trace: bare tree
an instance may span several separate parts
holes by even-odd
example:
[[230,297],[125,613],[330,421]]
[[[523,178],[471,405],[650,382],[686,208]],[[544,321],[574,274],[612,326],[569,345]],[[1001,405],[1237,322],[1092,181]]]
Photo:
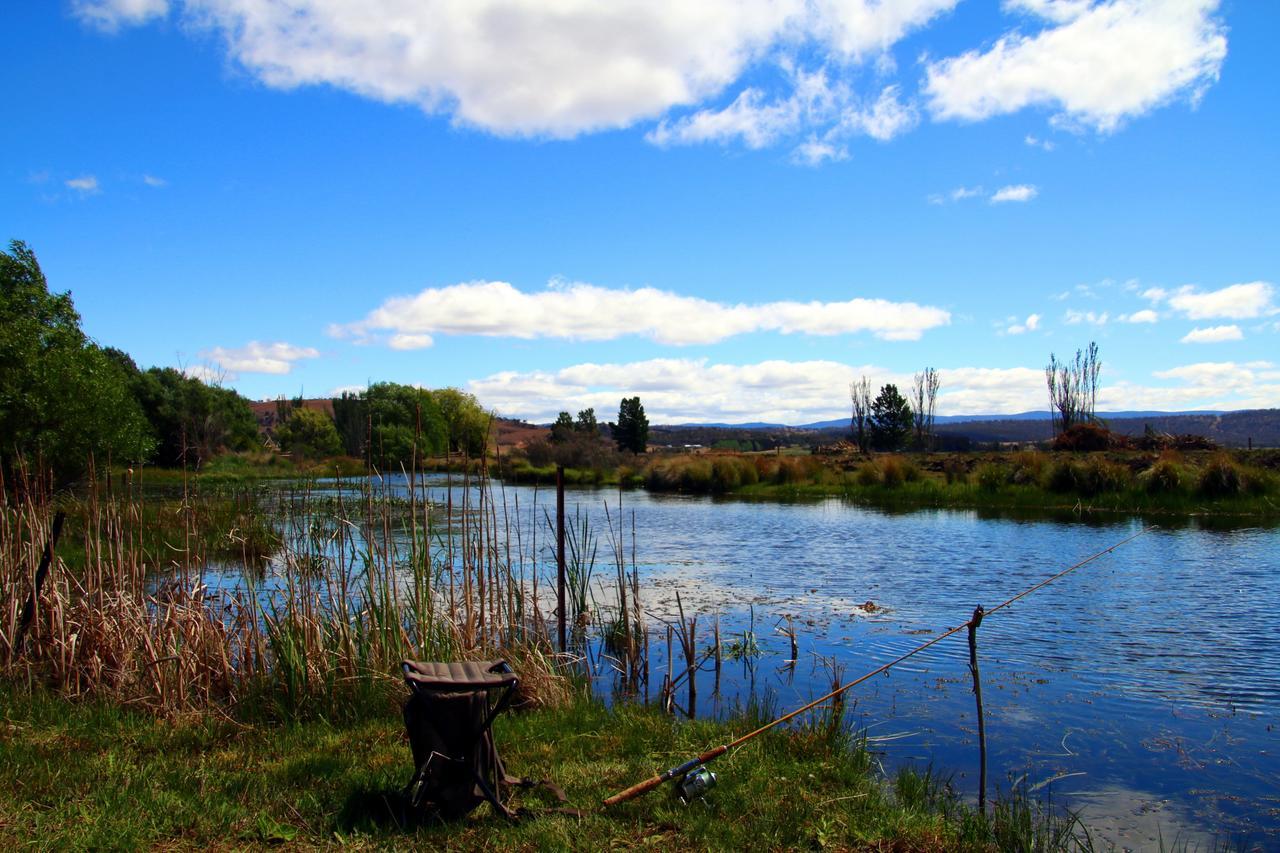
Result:
[[1064,432],[1075,424],[1095,421],[1097,389],[1101,366],[1096,342],[1091,342],[1086,350],[1077,350],[1074,360],[1061,362],[1052,354],[1045,372],[1055,433]]
[[851,427],[851,432],[860,452],[867,453],[869,446],[869,432],[871,408],[870,382],[864,374],[859,380],[850,383],[850,393],[852,406]]
[[927,366],[922,372],[914,375],[911,399],[914,423],[915,444],[918,449],[931,450],[933,441],[933,426],[937,394],[940,387],[940,380],[937,370]]

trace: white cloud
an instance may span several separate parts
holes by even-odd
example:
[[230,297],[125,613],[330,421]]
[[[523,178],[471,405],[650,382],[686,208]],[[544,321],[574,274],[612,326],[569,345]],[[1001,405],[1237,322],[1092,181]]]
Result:
[[925,89],[931,111],[937,119],[979,120],[1040,105],[1058,110],[1058,124],[1091,127],[1101,132],[1112,132],[1127,118],[1140,116],[1180,96],[1193,102],[1217,79],[1228,48],[1224,25],[1214,17],[1220,0],[1112,0],[1087,6],[1083,3],[1018,0],[1005,6],[1033,12],[1057,24],[1028,37],[1015,31],[1002,36],[988,51],[975,50],[927,64]]
[[[833,152],[841,150],[838,144],[860,134],[885,142],[913,127],[917,120],[916,109],[902,102],[898,85],[885,86],[874,101],[863,101],[843,82],[830,83],[826,69],[811,73],[790,69],[791,92],[788,96],[771,99],[760,88],[746,88],[726,107],[704,109],[674,120],[664,119],[645,136],[648,141],[659,146],[740,142],[750,149],[760,149],[809,128],[811,139],[820,139],[818,144]],[[811,141],[800,146],[808,152],[819,151]],[[809,166],[816,163],[802,151],[801,156]],[[820,159],[844,159],[825,156]]]
[[1079,17],[1089,10],[1093,0],[1004,0],[1003,7],[1007,12],[1023,12],[1059,23],[1066,23]]
[[142,179],[143,183],[148,186],[154,188],[162,188],[168,185],[168,180],[148,174],[143,174]]
[[[875,386],[892,381],[905,390],[910,384],[912,375],[895,373],[875,366],[853,366],[831,361],[767,361],[746,365],[712,364],[704,360],[658,359],[620,364],[581,364],[557,371],[503,372],[469,383],[468,390],[502,414],[539,421],[552,419],[558,411],[595,407],[598,413],[615,411],[621,397],[639,394],[652,423],[715,421],[738,422],[759,420],[797,424],[848,416],[848,382],[865,373]],[[942,389],[939,399],[940,414],[1015,411],[1033,408],[1043,395],[1043,370],[1022,368],[1002,369],[965,368],[941,371]]]
[[344,394],[359,394],[364,392],[368,389],[368,385],[342,385],[330,389],[327,396],[331,398],[336,398],[340,397]]
[[1121,322],[1133,324],[1152,324],[1157,322],[1159,318],[1156,311],[1149,309],[1144,309],[1132,313],[1120,315],[1117,319]]
[[1196,328],[1180,339],[1180,343],[1213,343],[1242,340],[1243,335],[1239,327],[1235,325],[1221,325],[1207,328]]
[[1065,314],[1064,321],[1070,325],[1078,325],[1083,323],[1100,326],[1105,324],[1109,321],[1110,317],[1108,312],[1081,311],[1068,309]]
[[1039,148],[1047,152],[1052,152],[1056,147],[1053,141],[1040,139],[1033,135],[1029,134],[1025,136],[1024,141],[1028,146]]
[[1025,321],[1019,324],[1016,323],[1007,327],[1005,333],[1009,335],[1018,335],[1023,334],[1029,331],[1037,330],[1042,316],[1033,313],[1027,317]]
[[812,136],[807,140],[797,145],[792,151],[792,161],[804,165],[816,167],[827,161],[837,162],[848,159],[849,155],[847,149],[843,146],[838,146],[829,142],[823,141]]
[[[1280,310],[1273,304],[1274,288],[1270,283],[1257,281],[1250,283],[1233,285],[1216,290],[1206,292],[1190,285],[1182,287],[1167,296],[1169,305],[1193,320],[1220,318],[1235,319],[1250,319],[1273,314]],[[1166,295],[1161,291],[1162,298]]]
[[181,369],[182,374],[190,378],[194,378],[211,385],[219,385],[224,381],[235,380],[236,375],[225,370],[209,364],[189,365]]
[[752,332],[770,331],[824,336],[868,332],[884,340],[916,340],[929,329],[950,323],[950,313],[940,308],[908,302],[855,298],[842,302],[806,302],[784,301],[752,305],[720,303],[652,288],[612,289],[584,283],[553,281],[544,291],[527,293],[504,281],[479,281],[425,289],[416,295],[390,298],[361,321],[330,326],[330,334],[368,342],[380,333],[391,333],[390,345],[402,349],[429,345],[432,334],[500,336],[531,339],[611,340],[635,334],[669,345],[705,344]]
[[216,347],[202,352],[201,357],[214,364],[218,365],[225,371],[233,375],[243,372],[281,375],[288,374],[298,360],[315,358],[320,355],[318,350],[308,347],[301,347],[282,342],[265,344],[253,340],[243,347],[233,348]]
[[85,23],[104,31],[113,32],[123,26],[138,25],[144,23],[153,18],[162,17],[168,13],[168,0],[73,0],[72,12]]
[[1011,185],[1000,188],[989,199],[992,204],[1011,202],[1026,202],[1038,197],[1038,188],[1033,185],[1021,184],[1019,185]]
[[[561,410],[575,411],[591,406],[608,417],[623,396],[640,395],[650,420],[655,423],[764,421],[797,424],[848,417],[848,382],[866,374],[874,388],[891,381],[901,389],[910,387],[911,376],[870,365],[858,366],[823,360],[794,362],[777,360],[741,365],[711,363],[702,359],[655,359],[621,364],[580,364],[553,371],[503,372],[470,382],[467,389],[503,415],[548,422]],[[1155,374],[1155,378],[1178,383],[1173,385],[1143,385],[1127,382],[1108,382],[1104,373],[1098,401],[1101,410],[1215,408],[1229,409],[1274,406],[1280,392],[1280,372],[1267,362],[1188,365]],[[997,368],[958,367],[940,369],[939,414],[1009,414],[1047,407],[1043,368]]]
[[90,195],[99,193],[101,191],[99,182],[95,175],[86,175],[64,181],[65,186],[80,193],[82,195]]
[[960,186],[945,194],[933,194],[928,197],[928,201],[932,204],[936,204],[940,205],[950,202],[956,202],[971,198],[982,196],[985,192],[981,186],[969,187]]

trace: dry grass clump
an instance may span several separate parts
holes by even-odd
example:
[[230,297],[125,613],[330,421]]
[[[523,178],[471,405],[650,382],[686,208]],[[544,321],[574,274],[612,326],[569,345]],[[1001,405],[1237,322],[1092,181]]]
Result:
[[1226,453],[1220,452],[1210,458],[1200,472],[1197,484],[1198,491],[1208,497],[1224,497],[1238,495],[1244,491],[1246,478],[1240,467]]

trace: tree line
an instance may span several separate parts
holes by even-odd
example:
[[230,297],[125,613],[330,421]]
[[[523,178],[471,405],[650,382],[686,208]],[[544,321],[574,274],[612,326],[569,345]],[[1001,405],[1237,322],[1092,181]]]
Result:
[[[21,463],[52,472],[59,483],[73,480],[83,472],[91,457],[103,462],[198,468],[221,452],[258,449],[264,445],[250,402],[233,390],[207,383],[168,366],[142,369],[123,350],[100,346],[84,333],[70,293],[52,293],[34,252],[22,241],[12,241],[7,252],[0,251],[0,468],[8,481]],[[280,449],[298,458],[311,459],[342,454],[359,457],[392,471],[426,456],[452,453],[475,456],[484,454],[491,417],[472,395],[453,388],[430,390],[392,383],[378,383],[359,393],[345,393],[333,403],[333,414],[304,407],[301,400],[280,401],[270,437]]]
[[865,375],[850,384],[851,409],[850,434],[859,451],[865,453],[874,450],[890,451],[902,449],[910,441],[916,448],[924,450],[932,448],[936,400],[941,384],[937,369],[928,367],[914,375],[910,401],[903,397],[895,384],[887,383],[881,387],[875,398],[871,398],[871,383]]

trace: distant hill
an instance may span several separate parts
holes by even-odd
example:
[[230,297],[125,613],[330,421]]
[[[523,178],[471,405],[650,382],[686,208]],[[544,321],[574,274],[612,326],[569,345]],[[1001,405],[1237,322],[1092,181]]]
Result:
[[[831,420],[795,425],[761,422],[737,423],[702,423],[677,425],[683,427],[711,427],[733,429],[796,429],[825,430],[848,427],[850,418],[844,417]],[[1050,413],[1046,410],[1007,414],[983,414],[941,415],[934,418],[936,424],[964,423],[979,421],[1025,421],[1050,420]],[[1138,411],[1099,412],[1099,416],[1106,420],[1117,419],[1169,417],[1188,415],[1222,415],[1222,411],[1197,410],[1182,412]]]

